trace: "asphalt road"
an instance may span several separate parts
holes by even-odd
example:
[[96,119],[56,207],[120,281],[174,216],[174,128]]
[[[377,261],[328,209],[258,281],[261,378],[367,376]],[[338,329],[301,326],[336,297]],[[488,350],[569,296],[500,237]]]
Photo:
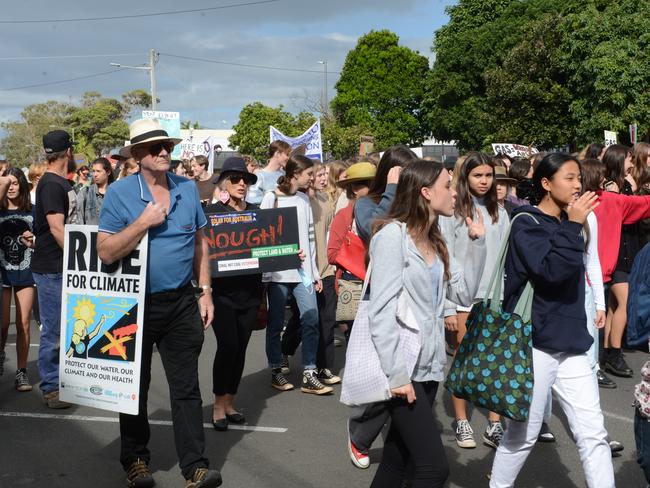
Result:
[[[270,387],[270,376],[265,368],[264,332],[255,332],[250,344],[247,363],[237,402],[253,430],[231,430],[225,433],[216,432],[208,425],[211,415],[211,367],[216,344],[213,333],[208,331],[201,359],[201,382],[203,395],[207,454],[213,466],[222,471],[225,487],[270,488],[302,487],[327,488],[369,487],[381,455],[381,438],[371,450],[371,468],[358,471],[349,461],[346,446],[347,408],[338,402],[339,386],[335,395],[324,397],[303,394],[298,390],[280,393]],[[116,414],[85,407],[75,407],[61,411],[49,410],[42,405],[37,387],[30,393],[18,393],[12,388],[15,368],[15,348],[8,345],[5,373],[0,379],[0,487],[82,487],[103,488],[124,486],[124,475],[118,462],[119,434]],[[625,488],[645,488],[643,476],[635,460],[632,397],[639,370],[648,355],[638,352],[627,352],[627,360],[636,372],[636,379],[617,379],[618,389],[601,391],[601,401],[610,437],[624,443],[625,449],[614,461],[617,486]],[[518,480],[517,487],[569,488],[585,486],[578,454],[560,410],[556,408],[550,427],[557,437],[556,444],[540,444],[535,447]],[[158,487],[184,487],[175,454],[167,388],[160,360],[155,357],[149,399],[150,418],[160,422],[152,426],[152,468]],[[491,449],[482,445],[472,450],[462,450],[455,445],[451,422],[453,417],[449,395],[439,390],[435,409],[451,470],[448,486],[459,488],[485,487],[494,455]],[[28,372],[33,383],[38,382],[37,347],[31,347]],[[486,420],[483,412],[473,411],[470,418],[477,434],[484,429]],[[290,376],[297,383],[300,369],[295,367]],[[38,329],[33,327],[32,343],[38,344]],[[343,362],[344,348],[337,348],[337,360]],[[9,342],[16,342],[12,329]]]

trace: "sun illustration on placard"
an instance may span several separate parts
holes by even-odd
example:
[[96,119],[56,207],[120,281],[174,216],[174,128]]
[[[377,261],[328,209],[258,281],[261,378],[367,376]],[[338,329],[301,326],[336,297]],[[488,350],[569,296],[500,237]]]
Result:
[[81,300],[78,300],[76,305],[73,310],[73,318],[78,319],[83,321],[89,325],[94,323],[95,310],[95,306],[90,299],[86,298],[81,298]]

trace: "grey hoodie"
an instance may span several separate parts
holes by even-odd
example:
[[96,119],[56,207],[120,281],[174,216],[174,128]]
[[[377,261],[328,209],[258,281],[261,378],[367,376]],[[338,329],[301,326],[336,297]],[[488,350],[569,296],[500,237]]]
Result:
[[[477,291],[485,260],[485,240],[483,236],[474,242],[461,266],[455,259],[450,259],[451,280],[445,281],[441,263],[437,259],[433,266],[439,265],[437,271],[429,267],[406,231],[406,224],[394,222],[387,225],[374,235],[370,244],[370,257],[373,268],[372,274],[369,309],[370,331],[383,370],[387,376],[391,388],[402,386],[412,381],[443,381],[446,361],[444,342],[444,324],[443,311],[446,298],[466,307],[471,303]],[[397,308],[398,296],[403,289],[407,296],[407,302],[419,326],[421,350],[413,372],[408,371],[405,360],[399,348],[400,336],[400,326],[397,320]],[[432,275],[437,277],[437,283],[433,283]]]

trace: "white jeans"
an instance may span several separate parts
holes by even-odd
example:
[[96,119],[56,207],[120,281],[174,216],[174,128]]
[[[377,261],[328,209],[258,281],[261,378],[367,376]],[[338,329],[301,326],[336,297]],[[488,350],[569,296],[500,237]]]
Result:
[[578,448],[588,488],[614,488],[615,484],[610,450],[599,400],[598,384],[587,354],[575,355],[564,353],[549,353],[533,348],[534,386],[529,417],[526,422],[517,422],[506,419],[507,428],[496,453],[491,474],[490,488],[512,488],[523,465],[536,442],[542,423],[548,392],[552,389],[554,395],[564,411]]

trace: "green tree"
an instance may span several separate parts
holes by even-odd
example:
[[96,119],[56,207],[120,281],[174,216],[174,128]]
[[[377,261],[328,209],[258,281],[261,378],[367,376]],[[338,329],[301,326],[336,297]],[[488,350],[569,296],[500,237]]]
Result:
[[340,77],[336,85],[337,94],[332,101],[332,107],[337,123],[344,128],[370,128],[375,138],[377,148],[382,149],[398,143],[417,144],[426,139],[428,132],[421,109],[426,87],[426,80],[429,69],[427,58],[399,44],[399,36],[389,31],[383,30],[371,32],[359,38],[357,45],[348,54]]
[[200,123],[198,121],[194,122],[190,121],[192,120],[188,120],[186,121],[181,121],[181,129],[187,130],[192,129],[197,129],[195,130],[201,129]]
[[579,145],[602,140],[604,129],[617,130],[621,140],[626,140],[627,124],[637,122],[640,134],[647,134],[650,127],[650,94],[647,89],[650,79],[650,3],[631,0],[612,2],[601,0],[462,0],[448,10],[450,22],[436,32],[433,45],[436,60],[430,73],[424,108],[429,126],[436,139],[457,140],[461,149],[480,149],[494,142],[535,143],[542,147],[570,144]]
[[269,134],[269,126],[273,126],[289,137],[294,137],[299,135],[307,129],[316,119],[313,115],[306,112],[300,112],[297,116],[285,110],[283,106],[273,107],[267,106],[258,101],[244,107],[240,113],[238,122],[233,127],[235,134],[229,138],[230,144],[244,154],[248,154],[263,162],[268,158]]

